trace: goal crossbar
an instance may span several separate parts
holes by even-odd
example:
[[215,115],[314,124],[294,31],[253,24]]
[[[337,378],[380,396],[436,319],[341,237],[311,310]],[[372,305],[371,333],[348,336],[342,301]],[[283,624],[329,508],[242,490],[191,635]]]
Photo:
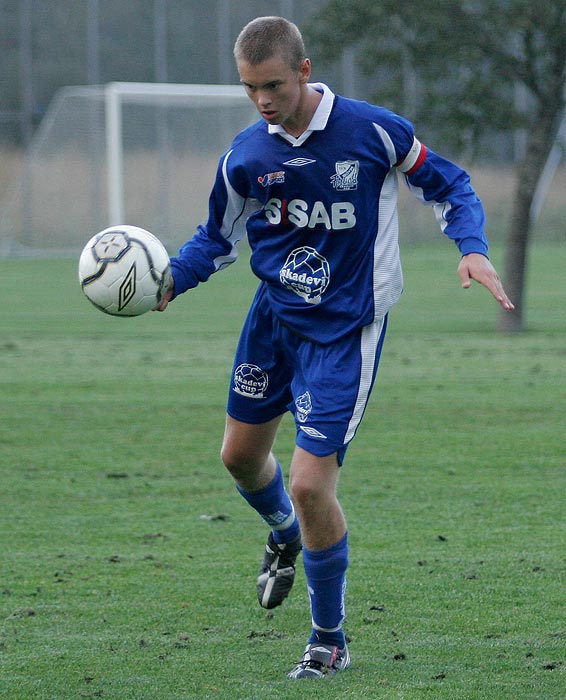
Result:
[[150,96],[157,98],[161,97],[169,103],[177,98],[198,100],[202,98],[210,104],[211,100],[216,100],[220,103],[227,98],[245,103],[250,102],[241,85],[191,84],[123,82],[112,82],[105,85],[104,92],[106,131],[106,147],[108,174],[107,181],[109,225],[119,225],[124,223],[124,175],[122,129],[122,103],[125,98],[130,102]]

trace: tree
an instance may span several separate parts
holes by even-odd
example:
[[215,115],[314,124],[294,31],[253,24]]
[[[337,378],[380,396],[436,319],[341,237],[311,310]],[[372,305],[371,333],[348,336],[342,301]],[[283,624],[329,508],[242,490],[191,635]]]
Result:
[[[307,40],[322,60],[332,62],[347,46],[356,46],[366,72],[380,72],[380,100],[401,111],[408,105],[413,113],[406,115],[420,123],[427,124],[460,149],[475,144],[492,133],[508,134],[521,127],[526,135],[524,151],[515,166],[515,188],[506,246],[504,273],[506,289],[517,310],[500,315],[499,329],[509,332],[522,331],[524,324],[524,304],[528,246],[532,225],[530,211],[537,184],[564,117],[566,98],[566,5],[563,0],[546,0],[543,4],[528,0],[436,0],[426,3],[402,0],[330,0],[324,10],[317,14],[306,29]],[[407,77],[412,75],[412,100],[407,102]],[[526,93],[524,104],[517,104],[518,85]]]

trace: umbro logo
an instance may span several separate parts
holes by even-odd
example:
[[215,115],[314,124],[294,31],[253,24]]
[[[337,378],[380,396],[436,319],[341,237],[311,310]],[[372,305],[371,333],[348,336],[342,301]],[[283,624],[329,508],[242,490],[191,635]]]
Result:
[[284,165],[299,167],[310,164],[317,162],[315,160],[302,157],[299,157],[285,162]]
[[326,439],[327,439],[327,436],[312,427],[300,425],[300,429],[310,436],[315,438]]

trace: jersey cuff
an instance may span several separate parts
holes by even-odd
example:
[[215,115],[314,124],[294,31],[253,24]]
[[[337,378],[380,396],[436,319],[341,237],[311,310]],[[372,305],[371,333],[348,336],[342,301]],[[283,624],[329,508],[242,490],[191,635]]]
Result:
[[482,255],[488,258],[488,247],[485,242],[478,238],[465,238],[458,242],[458,247],[462,256],[464,256],[473,253],[477,253]]
[[180,266],[176,258],[171,258],[171,272],[174,284],[174,294],[171,300],[172,300],[189,289],[196,287],[198,283],[198,280],[195,274],[185,268]]

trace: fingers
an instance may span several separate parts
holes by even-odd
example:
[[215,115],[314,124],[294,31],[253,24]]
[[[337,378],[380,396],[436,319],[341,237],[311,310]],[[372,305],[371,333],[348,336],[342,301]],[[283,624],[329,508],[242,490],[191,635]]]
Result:
[[153,311],[164,312],[168,305],[168,300],[163,299],[159,304],[155,306],[152,310]]
[[174,293],[174,289],[172,285],[165,293],[162,299],[152,310],[153,311],[163,312],[167,307]]
[[514,305],[508,297],[503,287],[501,282],[498,277],[493,289],[490,289],[494,297],[500,304],[503,309],[508,310],[514,310]]
[[471,286],[471,279],[469,275],[467,267],[460,265],[458,268],[458,274],[460,278],[462,288],[466,289]]
[[514,306],[504,290],[502,283],[495,269],[490,265],[491,269],[484,279],[480,278],[476,278],[479,283],[483,284],[490,292],[503,309],[508,310],[513,310]]
[[472,279],[486,287],[504,310],[513,310],[515,307],[505,292],[501,281],[495,269],[489,260],[482,255],[476,254],[470,254],[463,257],[458,268],[458,273],[462,283],[462,287],[466,289],[470,287]]

